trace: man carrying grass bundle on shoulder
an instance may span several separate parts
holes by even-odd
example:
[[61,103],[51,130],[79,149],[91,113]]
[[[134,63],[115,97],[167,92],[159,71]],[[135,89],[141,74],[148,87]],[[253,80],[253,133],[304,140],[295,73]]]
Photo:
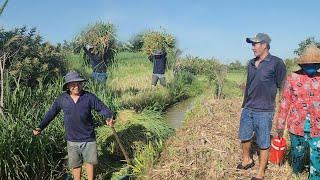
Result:
[[109,50],[108,42],[108,38],[106,37],[102,38],[101,39],[101,43],[103,44],[104,48],[102,53],[100,54],[97,52],[95,52],[95,47],[89,44],[86,44],[83,48],[84,51],[87,56],[88,56],[90,64],[93,70],[92,77],[92,78],[98,82],[103,83],[107,80],[107,67],[110,60],[108,56]]
[[109,108],[102,103],[95,95],[82,89],[82,84],[85,80],[76,72],[69,72],[65,77],[65,82],[63,86],[64,92],[57,97],[50,109],[46,114],[39,127],[38,127],[33,130],[33,135],[38,136],[57,115],[62,110],[64,114],[64,123],[66,135],[68,155],[68,160],[69,166],[72,170],[74,180],[81,180],[81,168],[83,163],[86,163],[87,176],[89,180],[94,180],[94,165],[97,164],[97,152],[96,141],[93,118],[91,110],[96,110],[99,114],[103,116],[107,125],[113,126],[114,122],[112,118],[113,115]]
[[159,79],[161,85],[164,87],[166,86],[165,76],[165,72],[167,59],[167,54],[165,50],[159,50],[159,49],[155,51],[150,55],[149,55],[148,59],[153,63],[153,67],[152,84],[154,86],[156,86]]

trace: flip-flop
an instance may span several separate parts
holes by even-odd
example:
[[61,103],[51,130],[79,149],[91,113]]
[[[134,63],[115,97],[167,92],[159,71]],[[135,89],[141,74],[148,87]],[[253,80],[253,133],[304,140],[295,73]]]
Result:
[[243,167],[242,162],[238,164],[237,169],[242,169],[246,170],[250,168],[254,167],[255,164],[253,158],[251,163],[244,166]]

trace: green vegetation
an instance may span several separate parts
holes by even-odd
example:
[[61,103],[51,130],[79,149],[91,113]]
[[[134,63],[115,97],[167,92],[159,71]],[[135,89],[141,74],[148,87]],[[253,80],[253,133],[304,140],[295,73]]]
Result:
[[58,47],[54,46],[47,42],[43,42],[42,38],[37,32],[35,28],[29,30],[25,27],[20,28],[16,28],[9,31],[5,31],[4,29],[0,29],[0,39],[1,49],[0,53],[1,61],[0,65],[2,65],[3,70],[6,72],[1,75],[4,79],[8,78],[12,81],[16,81],[18,84],[22,84],[30,86],[34,86],[40,83],[47,83],[55,77],[60,76],[66,72],[64,67],[63,56],[60,52],[60,50]]
[[[213,116],[222,122],[226,122],[224,118],[234,119],[238,112],[230,98],[235,98],[238,102],[243,93],[246,80],[245,67],[238,60],[225,66],[216,59],[203,59],[196,57],[178,57],[179,51],[176,46],[176,40],[174,36],[164,31],[147,31],[136,36],[131,42],[132,46],[128,47],[118,42],[113,24],[100,22],[89,26],[78,35],[73,41],[55,46],[43,41],[35,29],[28,30],[24,27],[8,31],[0,29],[0,59],[0,79],[1,83],[0,110],[0,177],[4,179],[57,179],[65,178],[69,172],[66,163],[67,157],[64,133],[62,113],[49,125],[40,137],[33,137],[31,133],[32,129],[38,126],[45,113],[50,107],[54,100],[62,92],[63,76],[67,71],[75,70],[79,72],[88,80],[85,84],[85,89],[97,95],[115,114],[117,123],[115,127],[133,163],[130,167],[123,161],[124,157],[109,127],[105,126],[103,121],[98,114],[94,113],[98,145],[99,163],[97,170],[97,179],[118,179],[127,175],[142,179],[146,178],[157,161],[166,141],[175,132],[164,120],[163,112],[169,107],[180,101],[206,93],[210,99],[206,104],[198,104],[196,109],[198,113],[189,113],[189,119],[204,118],[203,124],[194,121],[197,125],[208,126],[208,133],[214,131],[221,131],[212,120],[214,110],[218,113]],[[108,67],[108,81],[104,84],[98,84],[89,79],[93,69],[88,64],[81,49],[87,42],[95,47],[94,51],[102,56],[106,47],[114,65]],[[151,87],[152,64],[147,57],[156,49],[166,49],[168,53],[168,64],[166,73],[167,87]],[[215,150],[206,149],[193,155],[205,157],[206,153],[213,155]],[[294,59],[287,59],[286,63],[290,69],[296,67]],[[215,161],[212,165],[222,171],[224,166],[221,162]],[[167,153],[173,156],[177,155],[176,149],[169,149]],[[201,177],[196,170],[192,170],[193,178]],[[194,143],[193,134],[185,137]],[[197,142],[200,147],[204,146],[204,139]],[[197,134],[200,138],[204,138],[204,134]],[[231,144],[223,144],[231,149]],[[190,147],[186,147],[184,151],[190,151]],[[210,174],[214,177],[220,177],[215,174]],[[231,130],[224,126],[223,130]],[[190,166],[194,163],[190,159]],[[217,140],[208,138],[213,142]]]
[[313,37],[309,37],[299,43],[298,46],[299,46],[298,48],[294,50],[294,53],[297,55],[301,55],[304,50],[307,46],[311,44],[315,44],[319,49],[320,47],[320,42],[318,41]]
[[[143,53],[121,53],[115,58],[118,58],[118,66],[111,67],[107,84],[96,84],[90,80],[85,85],[85,89],[94,93],[114,111],[118,114],[117,119],[116,129],[127,148],[134,163],[132,168],[134,175],[139,176],[146,172],[162,149],[161,143],[173,132],[163,120],[162,112],[170,105],[178,101],[201,93],[201,83],[192,75],[174,75],[168,71],[168,88],[155,88],[150,85],[152,65]],[[37,126],[55,98],[60,93],[63,82],[63,78],[57,78],[50,83],[41,83],[34,87],[29,87],[22,85],[12,91],[5,91],[5,115],[0,118],[2,136],[0,143],[1,152],[0,167],[1,177],[9,178],[32,179],[36,178],[45,179],[55,179],[66,176],[67,171],[66,162],[66,154],[62,114],[57,117],[45,130],[41,137],[31,137],[32,128]],[[123,156],[116,143],[109,128],[103,125],[100,117],[95,113],[99,151],[100,163],[98,169],[98,177],[103,178],[111,177],[113,173],[117,174],[126,173],[126,167],[121,160]],[[82,72],[89,80],[90,69],[85,63],[81,55],[69,53],[66,60],[67,70],[76,69]],[[129,111],[124,109],[134,109],[123,118],[122,114]]]

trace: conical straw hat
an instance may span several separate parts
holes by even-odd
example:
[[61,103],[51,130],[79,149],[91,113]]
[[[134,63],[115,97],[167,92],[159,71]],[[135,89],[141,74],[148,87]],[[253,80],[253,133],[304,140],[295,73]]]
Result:
[[310,44],[312,45],[307,46],[304,50],[300,57],[298,58],[297,63],[300,64],[307,64],[316,63],[320,63],[320,49],[314,44]]

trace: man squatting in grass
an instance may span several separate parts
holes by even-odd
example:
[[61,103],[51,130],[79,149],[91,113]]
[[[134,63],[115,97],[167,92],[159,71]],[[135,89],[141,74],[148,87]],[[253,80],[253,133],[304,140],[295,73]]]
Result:
[[164,76],[165,72],[167,59],[167,54],[165,51],[161,50],[157,50],[151,54],[148,58],[153,64],[153,70],[152,81],[152,85],[155,86],[157,85],[158,80],[160,80],[160,84],[164,87],[166,86],[165,75]]
[[239,139],[241,140],[242,154],[242,162],[236,168],[246,170],[253,167],[255,164],[250,155],[251,141],[255,133],[260,153],[259,154],[259,169],[257,175],[251,179],[264,179],[265,171],[268,159],[270,143],[270,136],[275,105],[275,99],[278,88],[281,88],[286,72],[286,68],[284,62],[279,58],[270,54],[269,52],[271,39],[267,34],[262,33],[258,33],[255,37],[246,39],[246,42],[252,44],[252,50],[255,56],[256,57],[249,61],[247,68],[247,79],[240,121],[239,134]]
[[64,123],[66,135],[68,155],[68,160],[69,166],[72,170],[74,180],[81,180],[81,168],[83,163],[85,163],[88,179],[90,180],[94,179],[94,167],[97,163],[97,150],[95,136],[93,117],[91,111],[93,109],[103,116],[107,125],[113,126],[112,113],[95,95],[89,92],[82,90],[82,83],[86,79],[81,78],[78,72],[69,72],[65,77],[65,82],[63,86],[64,92],[57,97],[50,109],[46,114],[39,127],[32,131],[35,136],[39,135],[45,128],[56,116],[62,110],[64,114]]

